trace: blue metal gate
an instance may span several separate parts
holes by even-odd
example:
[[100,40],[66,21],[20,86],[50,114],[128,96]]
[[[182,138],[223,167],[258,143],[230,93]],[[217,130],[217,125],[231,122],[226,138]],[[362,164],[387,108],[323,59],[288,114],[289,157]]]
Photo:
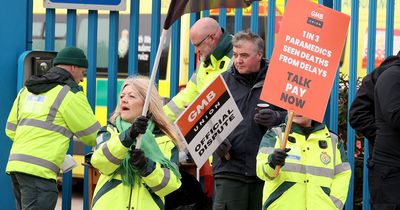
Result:
[[[368,35],[367,68],[368,73],[374,69],[375,62],[377,7],[377,1],[319,0],[318,2],[339,11],[344,3],[351,6],[351,26],[349,32],[350,53],[349,57],[350,63],[348,71],[349,87],[348,102],[349,104],[355,99],[357,76],[359,53],[358,49],[359,41],[359,5],[368,3]],[[26,21],[26,27],[18,27],[25,37],[17,37],[13,34],[0,32],[6,36],[0,40],[1,46],[9,46],[9,42],[19,47],[11,47],[5,48],[15,54],[20,54],[24,50],[30,50],[32,46],[32,0],[22,3],[13,3],[7,6],[8,12],[0,12],[0,20],[7,20],[13,16],[11,23],[17,25]],[[118,40],[120,29],[120,12],[112,11],[107,14],[109,22],[108,38],[108,48],[107,81],[108,85],[107,94],[107,112],[109,117],[116,105],[118,62]],[[98,40],[98,29],[104,26],[98,25],[99,11],[89,10],[87,14],[88,19],[87,38],[87,52],[89,63],[89,68],[87,72],[87,96],[92,107],[95,111]],[[138,53],[139,21],[141,17],[139,10],[140,4],[145,1],[131,0],[129,16],[129,52],[128,75],[138,74]],[[172,25],[171,46],[171,67],[170,96],[175,95],[178,91],[180,54],[180,41],[181,22],[177,21]],[[161,4],[168,4],[169,0],[152,0],[151,31],[150,71],[154,62],[160,34],[161,24]],[[381,0],[378,4],[385,4],[386,23],[385,44],[385,56],[393,55],[394,21],[394,12],[395,4],[394,0]],[[338,133],[338,124],[339,76],[338,72],[332,91],[325,120],[329,128]],[[45,20],[45,42],[43,50],[55,50],[57,16],[56,9],[46,9]],[[270,59],[274,46],[276,1],[268,1],[268,21],[265,26],[267,32],[264,37],[266,41],[266,57]],[[77,41],[77,10],[68,9],[66,15],[66,39],[65,46],[75,46]],[[235,9],[234,20],[227,17],[227,9],[221,9],[217,18],[222,27],[226,28],[229,23],[234,21],[234,30],[229,32],[233,33],[243,29],[243,9]],[[14,87],[2,94],[0,98],[6,98],[8,103],[2,103],[1,120],[1,126],[5,127],[5,121],[17,91]],[[63,210],[71,209],[71,174],[66,174],[64,178],[63,187]],[[347,124],[347,149],[349,161],[354,171],[355,131]],[[249,29],[254,32],[259,33],[259,2],[253,2]],[[15,81],[16,61],[14,66],[8,61],[1,60],[0,64],[8,69],[2,71],[11,71],[5,74],[6,81],[0,83],[7,85]],[[2,163],[6,164],[10,144],[1,128]],[[367,185],[367,171],[364,166],[363,209],[369,209],[369,201]],[[354,191],[354,172],[350,184],[349,195],[345,206],[347,210],[353,209]],[[195,68],[194,47],[190,44],[189,51],[189,79]],[[88,195],[87,170],[85,168],[84,187],[84,210],[89,209]],[[192,12],[190,16],[190,26],[201,16]],[[7,201],[0,200],[2,204],[6,204],[6,209],[12,209],[14,205]],[[364,161],[368,158],[368,144],[365,143]],[[9,185],[8,177],[1,177],[0,182]],[[10,188],[2,188],[3,194],[11,195]],[[9,12],[20,13],[27,10],[26,15],[13,15]],[[210,11],[202,11],[202,16],[210,16]],[[9,57],[1,55],[0,57],[12,60],[16,57]],[[2,30],[9,26],[2,21]],[[90,152],[90,148],[86,147],[84,152]],[[24,10],[17,10],[17,8],[27,8]],[[5,169],[2,164],[0,171]],[[146,0],[146,4],[150,3]]]

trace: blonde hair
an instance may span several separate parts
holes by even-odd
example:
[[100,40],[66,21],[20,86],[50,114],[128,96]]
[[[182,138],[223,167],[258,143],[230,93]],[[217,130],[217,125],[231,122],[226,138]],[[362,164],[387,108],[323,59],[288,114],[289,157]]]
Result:
[[[182,149],[182,143],[178,134],[175,128],[163,111],[161,99],[158,93],[157,89],[153,83],[151,89],[149,105],[147,116],[150,114],[151,118],[157,127],[162,131],[167,134],[178,147]],[[135,76],[131,77],[128,77],[124,82],[121,88],[121,92],[125,87],[129,85],[135,88],[139,93],[140,97],[144,102],[146,94],[147,89],[149,84],[149,78],[144,76]],[[120,116],[121,112],[120,98],[118,98],[118,102],[116,107],[110,119],[111,123],[115,123],[117,117]]]

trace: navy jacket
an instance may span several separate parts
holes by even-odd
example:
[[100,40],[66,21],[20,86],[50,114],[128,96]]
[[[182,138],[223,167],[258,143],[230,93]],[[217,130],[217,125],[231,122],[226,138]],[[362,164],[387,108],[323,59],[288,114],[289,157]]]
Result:
[[377,128],[375,142],[375,146],[373,154],[373,161],[382,164],[400,168],[400,95],[400,66],[392,66],[382,73],[378,79],[375,88],[375,119]]
[[[232,146],[229,152],[231,159],[227,160],[214,153],[213,156],[213,174],[215,177],[222,176],[225,174],[234,174],[248,176],[256,176],[256,157],[261,139],[267,130],[268,128],[260,125],[255,122],[253,118],[256,113],[256,105],[262,101],[259,99],[268,67],[268,61],[262,59],[260,70],[258,73],[247,75],[242,75],[235,69],[234,65],[227,71],[222,74],[233,97],[243,117],[243,120],[229,136],[227,137]],[[270,108],[284,112],[280,115],[284,118],[286,115],[285,111],[270,104]],[[282,118],[280,122],[284,121]]]

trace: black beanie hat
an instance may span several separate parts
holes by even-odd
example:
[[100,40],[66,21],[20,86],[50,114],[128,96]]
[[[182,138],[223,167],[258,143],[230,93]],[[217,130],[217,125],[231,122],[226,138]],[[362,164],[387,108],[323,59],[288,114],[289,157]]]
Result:
[[62,49],[53,60],[54,65],[61,64],[73,65],[75,66],[87,68],[88,66],[88,62],[83,50],[80,49],[75,47],[67,47],[63,49]]

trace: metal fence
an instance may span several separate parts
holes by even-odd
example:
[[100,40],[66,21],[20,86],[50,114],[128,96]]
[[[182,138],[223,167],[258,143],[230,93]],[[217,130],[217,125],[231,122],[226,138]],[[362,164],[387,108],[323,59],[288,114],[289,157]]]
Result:
[[[119,12],[111,11],[109,15],[108,66],[108,98],[107,105],[109,115],[116,105],[118,61],[117,57],[119,25]],[[98,11],[88,10],[87,53],[90,67],[87,71],[87,96],[93,109],[95,108],[96,94],[96,59],[98,28],[103,26],[98,26]],[[351,103],[355,97],[359,54],[358,50],[359,40],[359,13],[360,1],[347,1],[351,6],[351,26],[349,31],[350,63],[348,71],[349,87],[348,102]],[[179,78],[180,36],[181,22],[177,21],[172,25],[171,46],[171,88],[170,93],[172,97],[178,92]],[[368,38],[367,67],[368,73],[374,69],[376,37],[377,5],[377,1],[371,0],[368,5]],[[160,34],[161,16],[161,0],[152,0],[151,33],[150,71],[154,62]],[[143,1],[133,0],[130,3],[130,19],[129,24],[130,30],[129,37],[131,41],[129,45],[130,52],[138,52],[139,21],[140,17],[139,8]],[[339,74],[338,72],[332,91],[325,119],[328,126],[334,133],[338,131]],[[395,4],[394,0],[386,0],[386,25],[385,52],[386,56],[393,54],[394,20],[394,12]],[[266,43],[266,57],[270,59],[274,46],[276,1],[268,1],[268,18],[265,37]],[[45,22],[45,46],[43,50],[55,50],[55,41],[56,9],[46,9]],[[66,28],[66,46],[76,46],[76,25],[77,11],[69,9],[67,13]],[[347,124],[347,149],[349,161],[354,172],[355,131]],[[62,209],[71,209],[71,174],[64,176],[63,189],[63,200]],[[250,23],[250,30],[259,33],[259,2],[253,2]],[[233,33],[243,29],[243,9],[235,9]],[[129,53],[128,75],[132,75],[137,73],[138,60],[137,53]],[[349,195],[345,206],[346,210],[353,209],[354,191],[354,173],[352,174]],[[363,209],[368,209],[367,170],[364,170]],[[193,73],[195,65],[194,47],[190,44],[189,51],[189,77]],[[319,0],[319,3],[331,7],[336,10],[341,11],[342,0],[326,1]],[[217,18],[222,27],[227,27],[227,20],[232,21],[227,15],[226,9],[221,9]],[[88,184],[87,170],[85,168],[84,209],[88,209]],[[204,11],[200,14],[196,13],[190,14],[190,26],[201,16],[210,16],[210,11]],[[365,143],[365,160],[368,153],[368,144]],[[32,13],[32,2],[27,10]],[[85,148],[85,152],[89,152],[91,148]]]

